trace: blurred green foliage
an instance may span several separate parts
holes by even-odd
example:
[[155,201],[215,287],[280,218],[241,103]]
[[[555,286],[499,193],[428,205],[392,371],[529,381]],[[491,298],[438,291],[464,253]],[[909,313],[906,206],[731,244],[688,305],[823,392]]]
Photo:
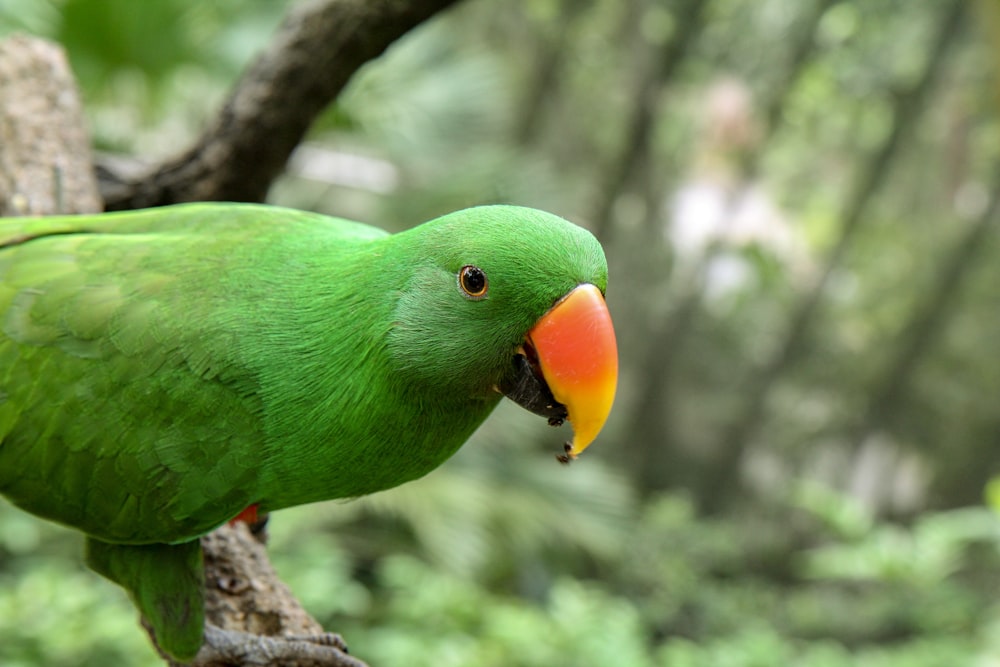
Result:
[[[468,0],[407,36],[362,71],[318,123],[271,193],[271,201],[402,228],[455,208],[500,200],[547,208],[596,229],[609,252],[609,300],[621,344],[622,381],[618,403],[601,441],[568,470],[554,463],[561,439],[537,419],[505,404],[453,460],[425,479],[371,498],[284,511],[271,518],[275,565],[308,608],[375,667],[439,666],[890,667],[986,666],[1000,662],[1000,477],[998,254],[995,219],[975,235],[998,187],[1000,11],[992,0],[968,2],[965,21],[933,60],[949,3],[938,0],[707,0],[539,0],[505,4]],[[81,85],[96,148],[158,158],[192,142],[253,55],[264,47],[290,3],[268,1],[0,0],[0,35],[21,29],[64,43]],[[0,504],[0,665],[159,665],[121,591],[82,568],[79,537]],[[799,344],[788,344],[793,321],[814,289],[818,297]],[[922,98],[912,94],[931,64],[943,68]],[[894,127],[910,128],[876,171]],[[862,211],[852,231],[844,223],[853,205]],[[962,278],[946,289],[949,266]],[[867,202],[858,195],[878,179]]]
[[[651,501],[631,522],[618,554],[565,569],[545,558],[544,587],[513,579],[489,582],[448,567],[412,544],[365,559],[349,546],[363,514],[367,523],[383,513],[377,508],[338,504],[286,510],[273,518],[270,550],[278,571],[316,618],[345,636],[356,653],[377,666],[583,667],[605,665],[692,667],[767,667],[779,664],[892,667],[988,664],[998,656],[994,635],[1000,616],[994,593],[1000,569],[1000,516],[984,508],[929,514],[909,528],[873,520],[844,533],[837,517],[853,511],[850,500],[814,487],[803,495],[823,495],[822,501],[793,499],[764,516],[707,520],[697,517],[690,502],[673,494]],[[4,666],[158,665],[121,590],[84,569],[73,553],[81,541],[66,530],[38,523],[7,505],[0,505],[0,535],[20,535],[0,547],[0,651]],[[546,537],[537,534],[525,547],[544,553]],[[430,478],[410,485],[415,491],[439,483]],[[454,525],[479,530],[474,521]],[[506,560],[510,553],[496,553],[495,560]]]

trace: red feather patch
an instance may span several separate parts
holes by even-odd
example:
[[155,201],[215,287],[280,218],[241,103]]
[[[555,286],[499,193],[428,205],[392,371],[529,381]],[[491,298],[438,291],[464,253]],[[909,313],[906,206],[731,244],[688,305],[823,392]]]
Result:
[[252,526],[259,521],[258,512],[258,504],[253,504],[241,511],[241,512],[228,522],[231,526],[242,521]]

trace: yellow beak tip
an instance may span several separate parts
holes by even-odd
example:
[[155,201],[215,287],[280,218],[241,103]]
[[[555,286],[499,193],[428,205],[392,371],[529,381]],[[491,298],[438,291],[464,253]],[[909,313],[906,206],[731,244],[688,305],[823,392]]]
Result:
[[602,293],[592,284],[582,284],[573,290],[542,317],[529,334],[529,338],[538,355],[542,373],[554,397],[566,407],[575,437],[564,446],[564,453],[556,458],[567,464],[585,450],[598,436],[610,412],[616,391],[618,370],[617,349],[613,326]]

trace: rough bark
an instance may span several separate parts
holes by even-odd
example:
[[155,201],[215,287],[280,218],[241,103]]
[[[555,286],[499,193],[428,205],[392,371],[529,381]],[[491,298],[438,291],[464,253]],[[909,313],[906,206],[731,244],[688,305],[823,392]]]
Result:
[[0,43],[0,216],[35,215],[51,215],[59,213],[89,213],[101,211],[101,204],[94,175],[88,134],[85,129],[78,91],[63,50],[58,45],[25,36],[14,36]]
[[397,38],[457,0],[315,0],[295,5],[270,44],[247,71],[231,93],[225,105],[194,146],[160,164],[150,166],[118,160],[104,162],[98,171],[107,210],[131,209],[165,205],[185,201],[263,201],[270,186],[317,116],[330,104],[362,65],[380,55]]
[[223,527],[202,538],[205,561],[206,607],[206,641],[191,667],[226,667],[234,665],[316,667],[365,667],[363,662],[347,654],[347,647],[338,635],[325,632],[321,625],[307,613],[285,584],[279,579],[268,559],[264,541],[253,534],[245,522],[237,522]]

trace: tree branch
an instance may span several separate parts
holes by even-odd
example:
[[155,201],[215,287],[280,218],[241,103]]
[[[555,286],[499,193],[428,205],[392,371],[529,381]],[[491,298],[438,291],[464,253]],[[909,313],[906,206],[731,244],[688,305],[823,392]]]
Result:
[[226,667],[232,665],[264,666],[293,664],[299,667],[365,667],[363,662],[347,654],[347,647],[339,636],[325,631],[305,610],[277,575],[268,559],[264,541],[256,537],[244,521],[222,527],[201,539],[205,558],[206,614],[205,643],[191,667]]
[[86,131],[78,91],[63,50],[57,45],[24,36],[15,36],[0,42],[0,216],[99,212],[101,205],[92,166],[89,137]]
[[133,209],[199,200],[263,201],[272,183],[317,116],[340,93],[354,73],[367,62],[380,55],[398,37],[457,0],[314,0],[294,6],[273,40],[236,85],[220,113],[193,147],[179,155],[151,168],[109,160],[99,166],[100,186],[107,210]]

